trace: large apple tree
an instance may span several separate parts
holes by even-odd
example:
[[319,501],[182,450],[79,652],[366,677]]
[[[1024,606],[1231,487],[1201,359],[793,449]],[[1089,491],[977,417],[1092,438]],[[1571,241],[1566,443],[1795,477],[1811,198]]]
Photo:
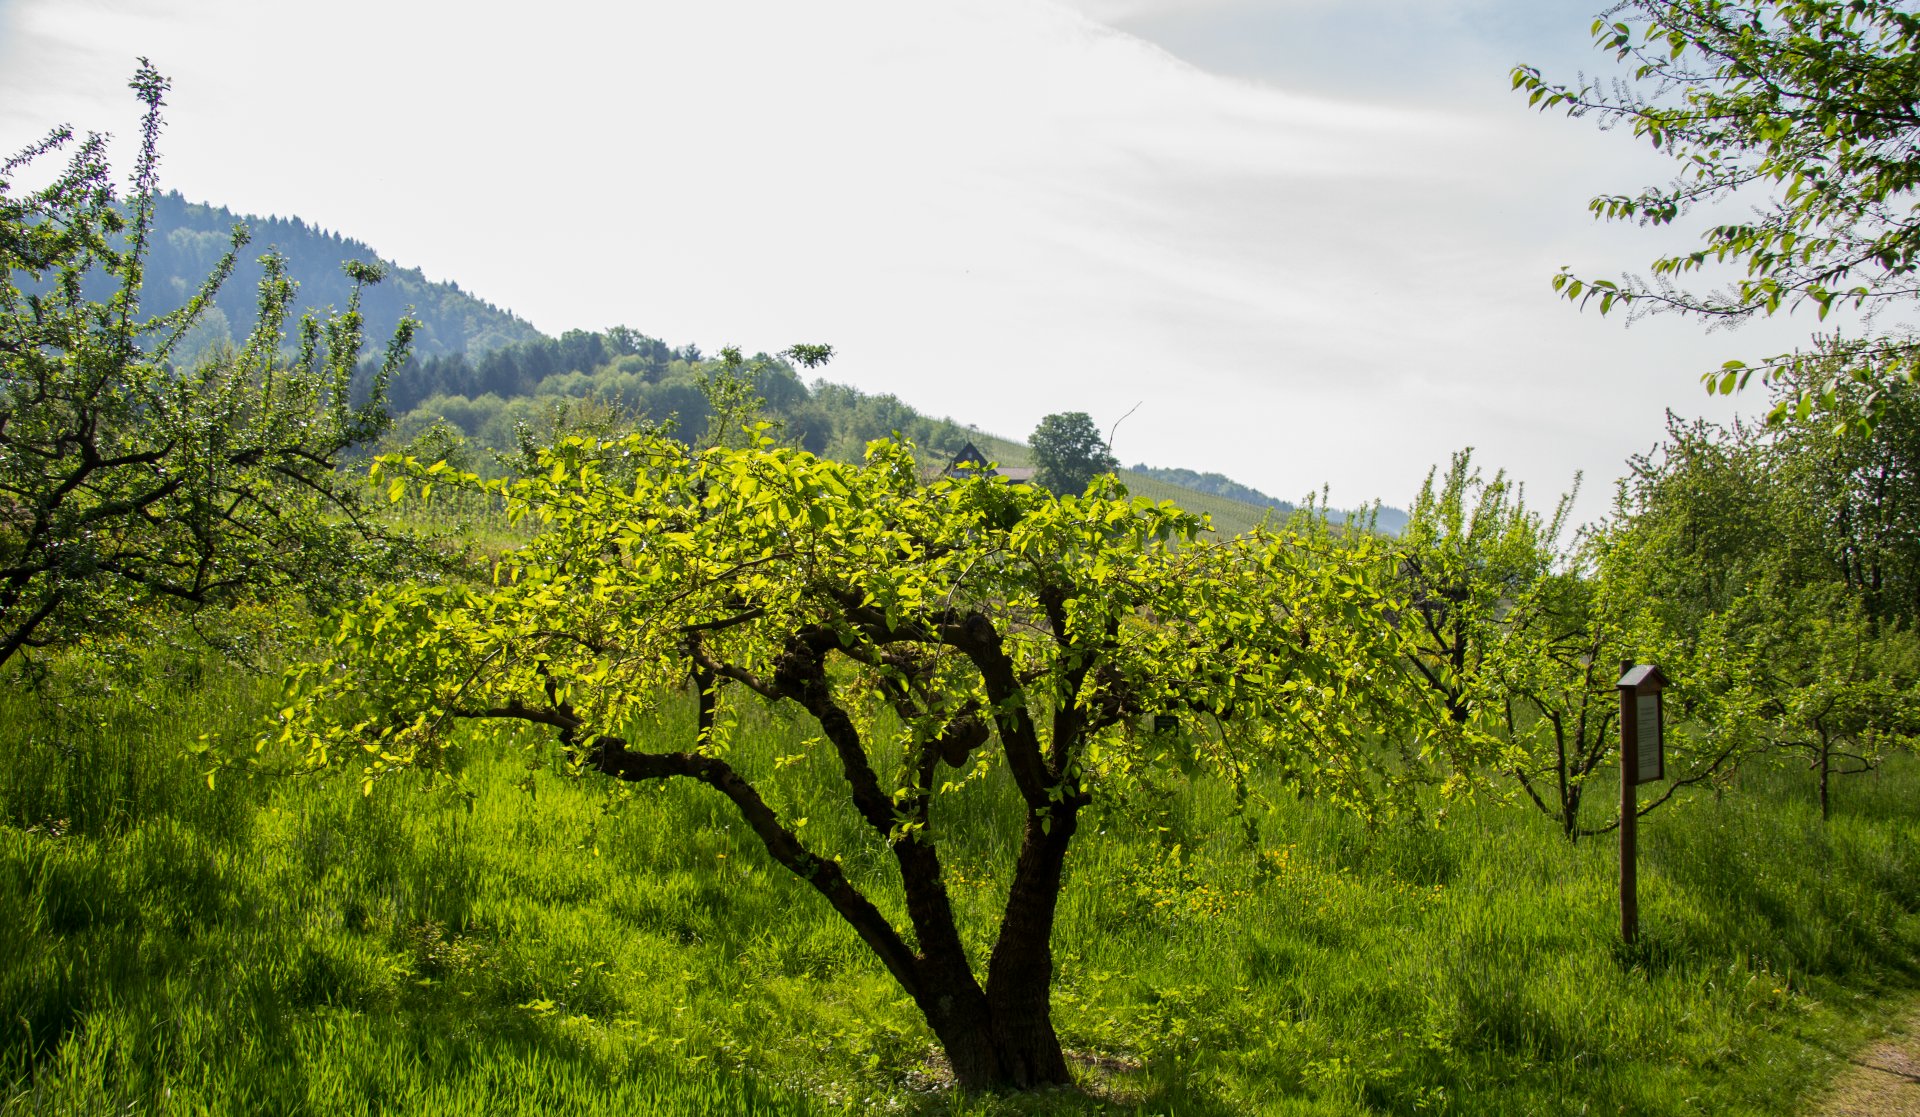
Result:
[[[333,658],[296,673],[283,736],[316,764],[361,763],[370,782],[402,767],[431,765],[473,722],[546,726],[582,768],[619,781],[698,780],[726,798],[776,861],[808,884],[866,944],[922,1011],[964,1089],[1020,1089],[1070,1081],[1050,1012],[1054,919],[1081,813],[1117,774],[1163,753],[1135,728],[1149,714],[1221,720],[1235,765],[1269,760],[1331,798],[1376,804],[1453,738],[1447,722],[1405,677],[1384,549],[1362,534],[1206,540],[1195,516],[1130,497],[1109,480],[1065,499],[996,478],[924,480],[907,446],[875,442],[859,467],[768,444],[697,449],[660,436],[569,440],[542,454],[537,474],[492,482],[403,458],[380,463],[396,500],[411,488],[482,487],[536,527],[530,542],[501,558],[493,586],[410,584],[381,592],[341,619]],[[734,763],[721,726],[732,702],[787,704],[809,715],[843,776],[845,794],[898,871],[880,896],[848,877],[829,848],[771,805],[780,770],[752,776]],[[1017,788],[1022,836],[984,973],[968,959],[949,894],[936,798],[1000,765]],[[648,739],[634,728],[648,709],[676,701],[698,705],[687,739]]]

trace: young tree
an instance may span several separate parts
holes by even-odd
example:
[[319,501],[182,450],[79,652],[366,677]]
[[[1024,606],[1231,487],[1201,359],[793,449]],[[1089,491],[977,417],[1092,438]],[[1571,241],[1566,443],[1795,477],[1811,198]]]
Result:
[[[370,755],[368,782],[398,767],[433,764],[460,723],[549,726],[582,769],[627,782],[691,778],[724,796],[778,864],[805,880],[860,937],[919,1007],[965,1089],[1033,1087],[1070,1080],[1049,1010],[1055,912],[1080,814],[1109,778],[1166,758],[1130,726],[1152,711],[1220,717],[1230,729],[1235,764],[1269,756],[1339,800],[1361,801],[1406,779],[1453,738],[1404,681],[1380,545],[1357,532],[1337,548],[1267,536],[1217,545],[1198,540],[1196,518],[1107,489],[1063,499],[987,476],[922,485],[910,450],[882,441],[857,468],[770,444],[698,448],[639,434],[612,443],[572,439],[547,452],[537,475],[493,483],[409,460],[381,460],[396,497],[411,485],[483,487],[540,524],[536,538],[501,561],[495,586],[411,585],[382,591],[340,621],[335,659],[297,674],[283,738],[319,765]],[[872,844],[888,852],[897,875],[884,894],[858,883],[793,820],[775,811],[783,775],[735,766],[726,740],[724,708],[735,701],[789,704],[811,718]],[[943,873],[939,799],[1002,764],[1019,792],[1022,838],[983,974],[969,962]],[[683,742],[634,739],[635,714],[669,700],[690,680],[697,705],[696,730]],[[906,926],[895,925],[882,907],[904,908]]]
[[369,400],[355,405],[349,391],[362,340],[357,291],[381,277],[371,265],[348,265],[356,294],[344,312],[323,323],[302,319],[297,356],[284,358],[282,332],[294,289],[276,260],[268,257],[259,324],[239,348],[222,348],[185,370],[168,359],[232,267],[245,233],[236,229],[232,250],[184,309],[154,320],[141,318],[139,298],[154,209],[165,80],[143,61],[131,85],[146,108],[131,197],[117,198],[101,135],[87,136],[48,185],[15,196],[15,177],[35,161],[74,142],[64,127],[0,166],[0,412],[0,666],[25,649],[60,644],[120,626],[129,612],[157,603],[195,607],[294,586],[317,593],[342,585],[383,543],[358,515],[355,485],[335,472],[343,452],[374,439],[387,422],[380,392],[405,354],[413,323],[404,321],[391,341]]
[[1572,571],[1550,575],[1529,588],[1522,609],[1526,622],[1515,626],[1494,652],[1490,672],[1500,689],[1499,724],[1509,749],[1508,768],[1529,801],[1558,824],[1569,842],[1594,831],[1581,828],[1585,787],[1616,751],[1618,699],[1614,684],[1624,641],[1600,586]]
[[[1464,736],[1478,740],[1529,801],[1554,820],[1569,840],[1610,831],[1618,819],[1596,826],[1582,820],[1585,787],[1618,756],[1617,665],[1623,657],[1658,660],[1680,684],[1668,693],[1676,722],[1703,689],[1682,648],[1648,612],[1639,573],[1611,532],[1584,532],[1569,545],[1560,540],[1573,497],[1562,497],[1550,518],[1527,508],[1522,491],[1497,472],[1490,480],[1473,467],[1469,450],[1456,455],[1444,476],[1431,472],[1394,547],[1400,581],[1412,607],[1400,620],[1407,660]],[[1676,725],[1670,735],[1674,774],[1664,793],[1643,805],[1641,813],[1657,809],[1679,788],[1714,777],[1732,758],[1727,734],[1705,734]]]
[[1813,776],[1822,819],[1831,817],[1833,777],[1872,772],[1892,750],[1912,746],[1920,736],[1920,641],[1910,629],[1873,621],[1861,597],[1834,583],[1808,587],[1768,586],[1740,605],[1743,626],[1755,648],[1740,694],[1750,733],[1762,746],[1782,756],[1802,759]]
[[[1571,87],[1548,82],[1533,66],[1515,68],[1512,83],[1540,107],[1598,119],[1603,127],[1624,124],[1676,162],[1677,178],[1668,186],[1594,198],[1590,207],[1599,218],[1661,225],[1675,223],[1698,207],[1725,202],[1758,208],[1707,226],[1697,247],[1656,258],[1650,279],[1588,280],[1563,271],[1554,281],[1556,291],[1583,304],[1597,296],[1602,313],[1617,307],[1671,311],[1717,323],[1769,316],[1784,307],[1813,306],[1823,320],[1834,307],[1909,309],[1919,291],[1920,221],[1914,203],[1920,180],[1920,18],[1901,0],[1625,0],[1592,25],[1597,46],[1630,68],[1630,80]],[[1775,407],[1775,416],[1829,394],[1838,375],[1876,387],[1920,375],[1920,343],[1908,332],[1883,332],[1840,344],[1845,359],[1835,366],[1810,353],[1784,354],[1751,366],[1735,360],[1706,378],[1710,389],[1730,393],[1759,371],[1765,379],[1821,367],[1824,375]],[[1711,265],[1729,265],[1730,285],[1711,291],[1681,286]],[[1860,401],[1870,421],[1877,401],[1871,390]]]
[[1441,699],[1451,719],[1463,726],[1474,722],[1501,694],[1488,690],[1487,660],[1515,621],[1528,615],[1512,608],[1551,572],[1572,496],[1563,497],[1550,520],[1526,508],[1523,490],[1498,472],[1489,481],[1473,466],[1471,449],[1455,454],[1444,477],[1431,470],[1394,545],[1404,586],[1413,608],[1403,625],[1408,635],[1407,652],[1412,668]]
[[1636,816],[1645,816],[1672,801],[1679,790],[1717,778],[1737,762],[1751,739],[1728,721],[1723,695],[1729,677],[1744,681],[1747,662],[1725,640],[1724,626],[1712,623],[1685,641],[1659,623],[1632,568],[1637,561],[1615,532],[1602,528],[1588,533],[1561,569],[1544,577],[1514,604],[1512,620],[1490,657],[1488,673],[1501,693],[1499,717],[1507,765],[1529,801],[1556,822],[1569,841],[1611,832],[1620,825],[1618,813],[1596,825],[1583,817],[1586,786],[1602,772],[1619,770],[1619,665],[1624,661],[1658,663],[1671,681],[1665,692],[1667,775],[1658,791],[1637,806]]
[[1111,453],[1090,416],[1083,412],[1051,414],[1043,418],[1030,437],[1032,457],[1036,467],[1035,480],[1043,487],[1059,495],[1079,494],[1096,476],[1118,469],[1118,461]]

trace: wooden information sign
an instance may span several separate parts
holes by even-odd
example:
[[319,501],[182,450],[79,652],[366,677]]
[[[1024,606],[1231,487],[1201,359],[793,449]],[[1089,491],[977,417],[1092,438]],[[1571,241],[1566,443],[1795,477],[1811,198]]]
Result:
[[1617,687],[1620,698],[1620,815],[1619,819],[1621,930],[1623,940],[1631,944],[1637,937],[1637,785],[1664,779],[1664,729],[1661,691],[1667,682],[1657,666],[1623,661]]
[[[1623,688],[1631,687],[1633,692],[1633,728],[1635,764],[1635,783],[1657,782],[1664,779],[1664,747],[1662,691],[1665,680],[1655,665],[1638,665],[1623,673],[1618,685]],[[1623,744],[1626,729],[1623,722]]]

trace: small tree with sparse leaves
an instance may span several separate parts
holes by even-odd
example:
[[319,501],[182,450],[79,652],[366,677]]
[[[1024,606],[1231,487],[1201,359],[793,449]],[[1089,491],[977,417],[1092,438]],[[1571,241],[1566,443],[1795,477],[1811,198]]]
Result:
[[[146,108],[130,197],[118,196],[106,158],[106,137],[94,133],[79,141],[64,127],[0,164],[0,535],[0,666],[27,649],[58,646],[124,628],[131,614],[156,605],[196,608],[296,590],[336,601],[361,588],[353,574],[381,565],[393,542],[361,516],[358,482],[336,471],[345,453],[374,439],[388,424],[381,392],[405,355],[414,323],[401,322],[367,399],[356,403],[349,394],[363,339],[357,291],[382,277],[374,264],[348,264],[355,294],[344,311],[323,321],[302,319],[291,358],[283,350],[294,285],[271,255],[260,291],[260,321],[243,343],[177,366],[171,357],[228,275],[247,236],[236,228],[230,251],[192,300],[176,313],[144,319],[140,304],[144,264],[152,233],[165,79],[143,61],[131,85]],[[38,189],[17,192],[16,178],[36,160],[73,147],[64,169]]]

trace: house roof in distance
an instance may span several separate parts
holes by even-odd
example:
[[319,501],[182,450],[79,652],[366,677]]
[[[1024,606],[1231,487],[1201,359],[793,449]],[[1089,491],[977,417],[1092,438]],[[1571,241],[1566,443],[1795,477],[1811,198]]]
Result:
[[1036,470],[1032,467],[1015,467],[1001,466],[991,461],[969,440],[954,456],[942,472],[942,476],[958,476],[963,468],[982,475],[1002,477],[1015,484],[1031,484]]

